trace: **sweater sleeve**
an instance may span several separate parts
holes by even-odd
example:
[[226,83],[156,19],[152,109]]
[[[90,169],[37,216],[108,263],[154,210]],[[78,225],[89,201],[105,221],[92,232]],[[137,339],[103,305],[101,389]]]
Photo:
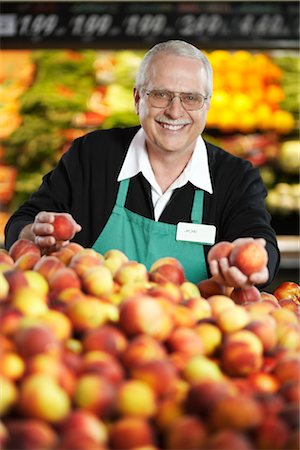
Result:
[[43,177],[42,182],[38,190],[31,195],[28,200],[19,207],[10,218],[5,228],[5,247],[8,249],[18,238],[20,232],[26,224],[33,223],[36,215],[41,211],[64,212],[71,212],[71,200],[73,193],[73,188],[70,171],[70,163],[76,166],[76,170],[78,182],[80,177],[80,165],[78,161],[78,140],[74,142],[67,154],[63,155],[55,169],[48,173]]
[[267,192],[262,180],[258,169],[253,167],[252,164],[247,161],[236,158],[231,155],[225,155],[222,167],[215,174],[214,185],[217,204],[219,224],[217,234],[217,241],[225,240],[230,241],[243,237],[263,238],[267,241],[266,248],[269,258],[268,262],[269,278],[267,285],[272,281],[276,274],[279,267],[280,256],[275,233],[271,226],[271,217],[266,208],[265,203],[265,199]]

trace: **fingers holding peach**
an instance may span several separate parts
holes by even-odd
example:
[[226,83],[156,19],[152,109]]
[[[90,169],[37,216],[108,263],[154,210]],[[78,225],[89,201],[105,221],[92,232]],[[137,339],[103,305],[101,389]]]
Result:
[[75,234],[81,230],[81,226],[76,222],[70,214],[66,213],[57,213],[41,211],[36,217],[32,227],[32,231],[35,236],[35,241],[38,246],[42,248],[58,248],[67,244],[75,235]]
[[208,254],[208,261],[211,273],[215,280],[223,284],[234,287],[240,287],[255,284],[261,284],[267,281],[268,277],[268,267],[267,269],[268,255],[265,248],[266,242],[263,238],[256,239],[250,238],[239,238],[232,243],[225,241],[220,242],[211,248]]

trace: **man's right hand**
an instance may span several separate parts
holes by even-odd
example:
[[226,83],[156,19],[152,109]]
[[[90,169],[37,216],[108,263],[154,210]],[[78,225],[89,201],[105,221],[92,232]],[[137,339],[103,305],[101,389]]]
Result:
[[20,239],[23,238],[32,240],[37,245],[41,248],[42,252],[45,253],[57,250],[62,247],[68,244],[70,240],[62,240],[58,241],[53,235],[54,229],[53,223],[56,215],[62,215],[66,217],[73,224],[74,228],[74,234],[80,231],[81,227],[74,219],[70,214],[66,213],[58,213],[42,211],[36,215],[35,219],[33,223],[25,226],[21,232],[19,236]]

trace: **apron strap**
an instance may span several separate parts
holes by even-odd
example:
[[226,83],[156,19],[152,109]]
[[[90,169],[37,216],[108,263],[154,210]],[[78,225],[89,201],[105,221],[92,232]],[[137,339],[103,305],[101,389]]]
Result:
[[203,209],[203,203],[204,191],[200,189],[195,190],[195,194],[192,211],[191,216],[192,222],[201,224],[202,223]]
[[117,197],[116,204],[122,207],[125,205],[129,183],[130,179],[124,179],[126,180],[121,180],[118,191]]

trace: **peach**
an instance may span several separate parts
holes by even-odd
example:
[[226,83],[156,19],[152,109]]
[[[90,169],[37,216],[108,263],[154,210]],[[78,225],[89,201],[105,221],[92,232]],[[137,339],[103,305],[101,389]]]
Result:
[[137,365],[147,361],[158,359],[164,359],[167,355],[165,347],[159,342],[151,336],[145,334],[141,334],[134,337],[129,341],[127,346],[122,353],[121,358],[123,365],[128,369],[130,369]]
[[[62,422],[59,426],[59,434],[65,444],[67,441],[69,445],[71,436],[74,440],[73,445],[76,444],[76,440],[81,438],[82,436],[87,437],[97,444],[101,444],[106,446],[108,438],[108,431],[106,426],[97,416],[92,413],[88,411],[80,410],[73,410]],[[74,447],[66,447],[63,448],[76,448]]]
[[254,286],[248,286],[250,287],[238,288],[234,288],[231,294],[231,297],[237,305],[244,305],[248,303],[258,302],[261,301],[261,296],[259,290]]
[[76,381],[76,376],[73,370],[66,365],[63,361],[58,355],[54,355],[50,353],[39,353],[26,360],[26,375],[43,374],[48,376],[55,380],[58,384],[69,396],[73,395],[75,389]]
[[253,450],[252,444],[248,436],[243,432],[231,429],[222,429],[224,430],[219,430],[214,433],[210,434],[207,439],[205,445],[205,449],[208,450],[232,449],[237,450]]
[[290,430],[285,421],[278,417],[271,416],[269,417],[265,417],[261,424],[255,429],[255,433],[254,438],[255,448],[259,450],[261,449],[278,450],[285,448],[288,442]]
[[269,313],[277,309],[280,309],[280,305],[278,303],[276,304],[272,301],[266,299],[259,302],[251,303],[246,303],[244,306],[246,310],[250,313],[252,318],[254,319],[255,318],[260,319],[262,315],[269,315]]
[[151,280],[157,283],[162,283],[169,282],[173,283],[177,285],[181,285],[186,279],[185,275],[184,270],[180,263],[176,259],[176,264],[171,262],[169,263],[167,262],[159,264],[159,262],[154,263],[149,272]]
[[148,275],[147,268],[142,264],[135,261],[128,261],[123,263],[114,275],[114,280],[121,285],[128,283],[144,282],[148,282]]
[[164,448],[168,449],[183,450],[181,449],[190,450],[198,450],[203,447],[207,434],[206,428],[203,422],[199,417],[191,415],[184,415],[177,418],[174,421],[165,432],[164,438],[165,444]]
[[94,266],[99,265],[101,265],[103,261],[103,257],[98,253],[92,249],[84,249],[74,254],[69,263],[69,267],[73,269],[79,276],[82,276],[86,271]]
[[10,419],[6,424],[9,437],[7,444],[7,448],[12,449],[35,450],[51,450],[56,447],[58,441],[58,437],[52,426],[41,420],[31,419],[20,420],[14,419]]
[[91,295],[97,296],[99,297],[103,296],[108,295],[112,292],[114,288],[114,284],[112,275],[108,268],[103,265],[97,265],[92,267],[83,273],[82,278],[82,285],[85,292]]
[[52,234],[58,242],[59,241],[67,241],[71,239],[75,236],[76,232],[76,227],[75,229],[74,221],[70,219],[67,215],[57,213],[59,214],[54,214],[54,221],[52,222],[53,230]]
[[13,381],[18,380],[23,376],[25,369],[25,364],[22,358],[16,353],[11,351],[12,352],[5,352],[0,355],[0,374],[9,379]]
[[29,252],[29,253],[22,254],[15,262],[14,266],[19,268],[22,270],[28,270],[33,268],[40,259],[41,257],[42,256],[38,254],[33,252]]
[[112,249],[107,251],[104,255],[104,264],[111,272],[113,276],[114,276],[121,266],[128,261],[128,257],[121,251],[117,249]]
[[64,313],[67,311],[68,305],[75,302],[81,299],[82,301],[85,297],[85,295],[80,288],[76,288],[70,287],[72,288],[67,288],[61,291],[55,295],[55,297],[50,299],[49,304],[50,308],[58,310]]
[[62,247],[57,251],[52,253],[52,255],[56,257],[62,262],[66,265],[68,265],[73,256],[78,252],[84,249],[85,248],[81,245],[74,242],[70,242],[70,243],[63,247]]
[[195,330],[199,337],[202,343],[204,355],[209,356],[215,354],[221,346],[222,342],[222,333],[220,329],[215,324],[202,322],[195,326]]
[[68,266],[71,260],[74,255],[74,252],[66,246],[67,247],[62,247],[58,250],[56,252],[52,252],[51,255],[54,256],[60,260],[64,265]]
[[241,306],[235,305],[236,306],[229,307],[221,311],[216,317],[216,322],[220,329],[225,333],[230,333],[239,330],[243,328],[248,324],[250,320],[250,316],[246,309]]
[[20,322],[23,316],[21,312],[14,309],[8,309],[4,311],[3,311],[0,316],[0,336],[4,336],[11,337],[15,334],[16,331],[19,327]]
[[215,280],[211,278],[209,279],[201,280],[197,285],[200,291],[201,296],[205,298],[206,299],[212,296],[217,295],[230,295],[232,288],[227,287],[215,281]]
[[39,256],[41,256],[41,252],[38,246],[33,243],[35,242],[25,239],[20,239],[16,241],[15,241],[13,245],[11,246],[9,250],[9,254],[14,261],[18,261],[16,260],[22,256],[22,255],[30,253],[34,253],[38,255]]
[[129,450],[141,448],[152,449],[156,442],[156,438],[154,430],[147,419],[140,417],[124,417],[115,421],[110,428],[109,433],[110,437],[109,441],[111,450]]
[[277,383],[280,393],[288,403],[292,403],[297,404],[299,405],[300,401],[300,397],[299,382],[298,382],[294,380],[284,382],[280,387],[278,380]]
[[267,300],[275,302],[275,304],[278,304],[278,300],[277,299],[274,295],[270,293],[265,291],[262,291],[260,292],[261,300]]
[[229,396],[222,398],[214,404],[210,416],[210,423],[213,428],[216,429],[228,428],[242,431],[245,430],[249,430],[255,428],[260,425],[263,419],[262,411],[258,402],[249,395],[239,393],[239,395]]
[[69,414],[71,406],[70,398],[67,394],[58,384],[53,378],[45,374],[35,374],[25,377],[20,386],[18,406],[24,416],[39,419],[51,423],[59,422],[65,418]]
[[110,324],[106,324],[95,329],[89,330],[83,337],[83,346],[85,351],[98,350],[106,352],[111,355],[116,356],[121,355],[124,351],[127,345],[127,339],[124,334],[117,327]]
[[283,299],[290,298],[297,302],[299,305],[300,301],[300,286],[296,283],[292,281],[286,281],[282,283],[274,290],[273,295],[279,300]]
[[298,319],[294,312],[286,308],[279,308],[281,309],[276,309],[271,312],[271,315],[275,320],[277,324],[293,324],[297,325],[298,323]]
[[222,347],[221,360],[223,369],[227,374],[235,376],[244,376],[258,371],[261,369],[263,362],[263,347],[261,341],[255,334],[248,330],[243,329],[227,335]]
[[203,354],[203,345],[201,340],[199,336],[195,330],[187,327],[178,327],[172,331],[166,340],[165,343],[170,352],[178,352],[183,353],[189,356],[200,354]]
[[9,413],[16,403],[19,395],[17,386],[16,385],[13,380],[9,379],[6,377],[0,374],[0,384],[1,388],[0,405],[0,416],[2,417]]
[[230,265],[235,266],[242,272],[249,277],[253,273],[260,272],[266,265],[268,260],[268,256],[267,252],[263,246],[254,241],[249,242],[235,245],[229,256],[229,261]]
[[24,315],[33,317],[34,316],[38,316],[47,312],[48,311],[47,300],[47,295],[41,293],[29,287],[22,287],[12,293],[11,299],[11,303],[14,308],[19,311]]
[[285,323],[281,323],[277,325],[278,347],[282,349],[286,349],[292,351],[300,351],[300,325],[292,323],[290,324]]
[[29,287],[39,292],[43,295],[48,294],[49,290],[49,286],[47,280],[40,273],[33,270],[25,270],[24,273],[26,279]]
[[52,309],[50,309],[39,317],[43,323],[49,327],[53,332],[56,337],[59,341],[64,341],[71,337],[72,333],[72,325],[70,319],[66,315],[59,311]]
[[50,276],[48,281],[52,297],[56,295],[65,289],[70,288],[80,288],[81,284],[79,279],[77,275],[73,269],[66,267],[59,269],[54,273]]
[[6,250],[2,249],[0,249],[0,264],[7,264],[7,265],[12,267],[14,265],[14,261],[13,259]]
[[192,313],[196,321],[199,321],[203,319],[210,318],[212,315],[211,307],[209,303],[206,299],[200,297],[198,298],[191,298],[185,301],[185,305]]
[[80,372],[82,374],[86,374],[90,373],[97,374],[105,378],[113,384],[118,384],[124,379],[125,375],[124,370],[118,359],[107,353],[99,351],[89,351],[83,355],[81,363]]
[[210,261],[215,260],[219,261],[222,258],[229,258],[229,256],[231,252],[234,247],[234,244],[230,242],[226,241],[221,241],[211,247],[208,253],[208,262],[212,262]]
[[275,367],[273,372],[281,384],[285,383],[286,381],[290,381],[294,380],[299,382],[300,365],[300,361],[298,357],[289,356],[285,358],[278,361]]
[[59,270],[65,267],[64,263],[57,258],[57,257],[50,255],[49,256],[45,255],[40,258],[40,259],[33,268],[34,271],[36,271],[42,275],[43,275],[48,281],[51,276]]
[[[169,313],[172,318],[175,327],[193,327],[196,323],[198,319],[197,318],[197,313],[194,308],[193,310],[192,303],[189,308],[185,305],[181,304],[176,304],[173,309],[171,309],[165,308],[168,313],[169,310]],[[166,304],[160,300],[159,301],[164,305]],[[204,308],[203,307],[201,312],[202,313]],[[198,314],[200,314],[199,312],[198,310]],[[203,306],[202,304],[201,307]]]
[[230,298],[224,295],[215,295],[208,297],[208,299],[207,300],[211,308],[212,314],[213,317],[217,317],[220,312],[228,308],[228,307],[232,307],[236,305],[235,304],[234,301]]
[[198,356],[198,355],[190,358],[185,366],[182,371],[183,376],[189,383],[193,383],[206,380],[214,380],[218,381],[224,379],[224,376],[221,371],[217,363],[205,356]]
[[275,349],[277,342],[276,323],[271,316],[264,315],[259,318],[252,320],[247,324],[245,328],[258,336],[263,346],[263,350],[265,354],[269,354]]
[[27,359],[31,357],[40,353],[57,353],[60,347],[59,343],[53,332],[46,326],[41,324],[36,324],[34,325],[20,327],[16,332],[14,338],[19,354],[22,358]]
[[186,397],[185,406],[188,413],[195,414],[201,414],[208,415],[216,403],[220,400],[227,397],[227,396],[236,394],[236,389],[229,381],[225,380],[212,380],[209,379],[205,380],[196,382],[189,386],[189,389]]
[[166,312],[158,301],[152,297],[147,295],[137,295],[127,299],[120,306],[120,318],[119,323],[121,328],[127,336],[132,336],[140,333],[144,333],[154,337],[159,340],[163,340],[168,336],[172,329],[173,325],[170,315]]
[[161,360],[155,359],[157,360],[149,360],[132,367],[130,371],[131,377],[135,379],[143,381],[149,384],[153,390],[157,393],[158,396],[166,395],[170,389],[171,390],[178,379],[178,374],[176,369],[174,365],[167,359]]
[[199,289],[198,285],[189,281],[184,281],[180,286],[180,290],[182,294],[184,302],[190,299],[194,299],[201,298],[200,290]]
[[182,402],[170,397],[165,397],[167,398],[162,398],[158,404],[158,408],[155,417],[155,424],[159,430],[163,431],[169,428],[169,427],[174,421],[176,419],[184,414],[184,407],[182,404]]
[[28,283],[23,271],[21,269],[17,268],[13,268],[4,272],[3,273],[4,276],[9,285],[9,293],[11,293],[21,288],[29,286],[28,285]]
[[67,315],[71,321],[72,324],[75,331],[80,332],[84,332],[91,329],[96,328],[104,324],[107,320],[107,312],[105,308],[102,304],[97,297],[90,296],[86,296],[75,301],[69,304],[66,310]]
[[6,300],[9,293],[9,284],[7,280],[3,274],[3,273],[0,272],[0,301]]
[[167,281],[167,282],[159,284],[153,282],[153,284],[148,288],[148,292],[151,296],[164,298],[174,303],[179,304],[183,299],[183,294],[181,288],[181,286],[175,284],[169,281]]
[[117,410],[122,416],[150,417],[154,416],[157,410],[157,402],[155,393],[153,389],[145,382],[141,380],[124,380],[118,387],[116,404]]
[[73,398],[74,406],[81,410],[88,411],[95,414],[100,418],[109,418],[114,413],[116,406],[116,387],[104,377],[97,374],[91,374],[84,374],[78,377],[78,378]]
[[299,318],[300,318],[300,303],[296,303],[298,302],[291,298],[287,298],[283,299],[277,300],[281,308],[285,308],[290,310],[294,312],[295,315]]

